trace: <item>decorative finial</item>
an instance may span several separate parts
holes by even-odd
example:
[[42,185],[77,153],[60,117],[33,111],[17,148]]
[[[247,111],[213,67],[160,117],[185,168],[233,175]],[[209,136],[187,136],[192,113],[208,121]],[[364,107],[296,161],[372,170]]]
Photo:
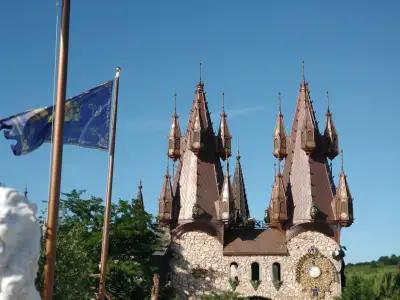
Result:
[[279,113],[282,114],[281,106],[282,106],[281,92],[278,92],[278,105]]
[[326,91],[327,103],[327,112],[330,113],[330,102],[329,93],[330,92]]
[[25,185],[24,194],[25,200],[29,199],[28,198],[28,192],[27,185]]
[[118,66],[117,65],[115,72],[116,72],[115,75],[116,78],[120,76],[121,68]]
[[343,174],[344,172],[344,161],[343,154],[343,150],[341,150],[341,170]]
[[199,68],[199,82],[202,83],[202,62],[200,59]]
[[139,182],[139,186],[138,187],[140,191],[141,191],[143,187],[142,183],[142,179],[140,178]]
[[222,92],[222,112],[225,113],[224,106],[224,92]]
[[302,79],[304,83],[305,81],[305,69],[304,71],[305,67],[305,63],[303,59],[302,62]]
[[177,114],[176,111],[176,100],[177,94],[175,91],[174,96],[174,116],[178,115]]

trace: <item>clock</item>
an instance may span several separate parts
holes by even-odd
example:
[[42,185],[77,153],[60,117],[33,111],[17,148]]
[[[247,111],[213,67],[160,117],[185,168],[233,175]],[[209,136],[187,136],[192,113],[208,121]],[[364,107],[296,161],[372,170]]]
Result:
[[311,247],[308,251],[308,253],[302,256],[299,260],[296,267],[296,281],[302,285],[304,292],[308,293],[312,296],[318,299],[324,298],[325,293],[329,291],[331,285],[337,278],[336,274],[337,274],[336,270],[332,262],[326,257],[320,253],[316,247]]

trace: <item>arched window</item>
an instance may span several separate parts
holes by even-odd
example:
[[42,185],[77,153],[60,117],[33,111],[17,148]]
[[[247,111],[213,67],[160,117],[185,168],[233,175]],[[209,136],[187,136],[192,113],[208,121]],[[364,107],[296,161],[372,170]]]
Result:
[[230,265],[230,279],[234,280],[238,280],[238,264],[236,262],[232,262]]
[[253,262],[251,265],[251,280],[254,281],[259,281],[260,279],[259,264],[257,262]]
[[273,282],[280,282],[281,280],[281,268],[279,263],[273,263],[272,268],[272,276]]

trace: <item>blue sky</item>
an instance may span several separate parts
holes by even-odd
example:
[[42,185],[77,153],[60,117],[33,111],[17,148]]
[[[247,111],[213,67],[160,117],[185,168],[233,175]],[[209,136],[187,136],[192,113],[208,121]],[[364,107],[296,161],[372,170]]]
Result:
[[[400,254],[399,222],[400,200],[398,194],[400,160],[397,151],[400,145],[398,120],[400,76],[400,20],[398,16],[400,4],[396,1],[349,1],[182,1],[72,1],[68,84],[67,95],[72,96],[113,77],[116,65],[122,66],[114,187],[114,198],[130,198],[135,195],[139,178],[143,179],[145,206],[150,212],[155,213],[166,163],[166,139],[169,127],[174,93],[178,94],[177,100],[181,129],[185,128],[198,75],[199,60],[203,61],[203,76],[209,104],[216,130],[221,105],[220,94],[225,91],[225,101],[235,149],[239,140],[251,214],[260,220],[269,199],[273,180],[272,133],[276,112],[278,90],[283,94],[283,108],[287,130],[291,125],[300,78],[300,61],[305,60],[306,74],[320,125],[323,129],[326,106],[325,90],[330,90],[331,106],[345,156],[345,167],[353,196],[356,221],[351,228],[342,231],[342,244],[348,247],[347,261],[355,262],[375,259],[382,255]],[[36,1],[22,0],[3,3],[0,13],[1,54],[0,59],[1,117],[52,103],[56,12],[56,0]],[[46,144],[28,156],[14,157],[9,148],[10,142],[0,137],[1,182],[21,190],[28,184],[30,199],[39,203],[47,199],[50,145]],[[71,146],[64,146],[62,191],[67,192],[74,188],[87,190],[89,195],[105,196],[107,157],[105,152]],[[340,162],[338,158],[334,162],[335,175],[339,172]]]

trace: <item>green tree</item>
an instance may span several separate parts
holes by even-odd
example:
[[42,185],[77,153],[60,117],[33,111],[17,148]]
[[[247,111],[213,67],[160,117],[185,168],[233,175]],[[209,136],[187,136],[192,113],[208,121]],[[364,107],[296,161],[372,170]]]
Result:
[[[91,197],[87,199],[82,197],[84,191],[73,190],[72,192],[64,194],[60,202],[60,214],[57,241],[57,256],[54,300],[92,299],[98,288],[98,280],[104,207],[102,198]],[[149,299],[152,275],[154,270],[151,266],[151,255],[158,242],[152,222],[151,215],[146,213],[136,200],[127,201],[120,200],[112,205],[111,215],[109,253],[107,283],[107,289],[114,299]],[[37,281],[38,288],[41,288],[44,258],[42,253]]]

